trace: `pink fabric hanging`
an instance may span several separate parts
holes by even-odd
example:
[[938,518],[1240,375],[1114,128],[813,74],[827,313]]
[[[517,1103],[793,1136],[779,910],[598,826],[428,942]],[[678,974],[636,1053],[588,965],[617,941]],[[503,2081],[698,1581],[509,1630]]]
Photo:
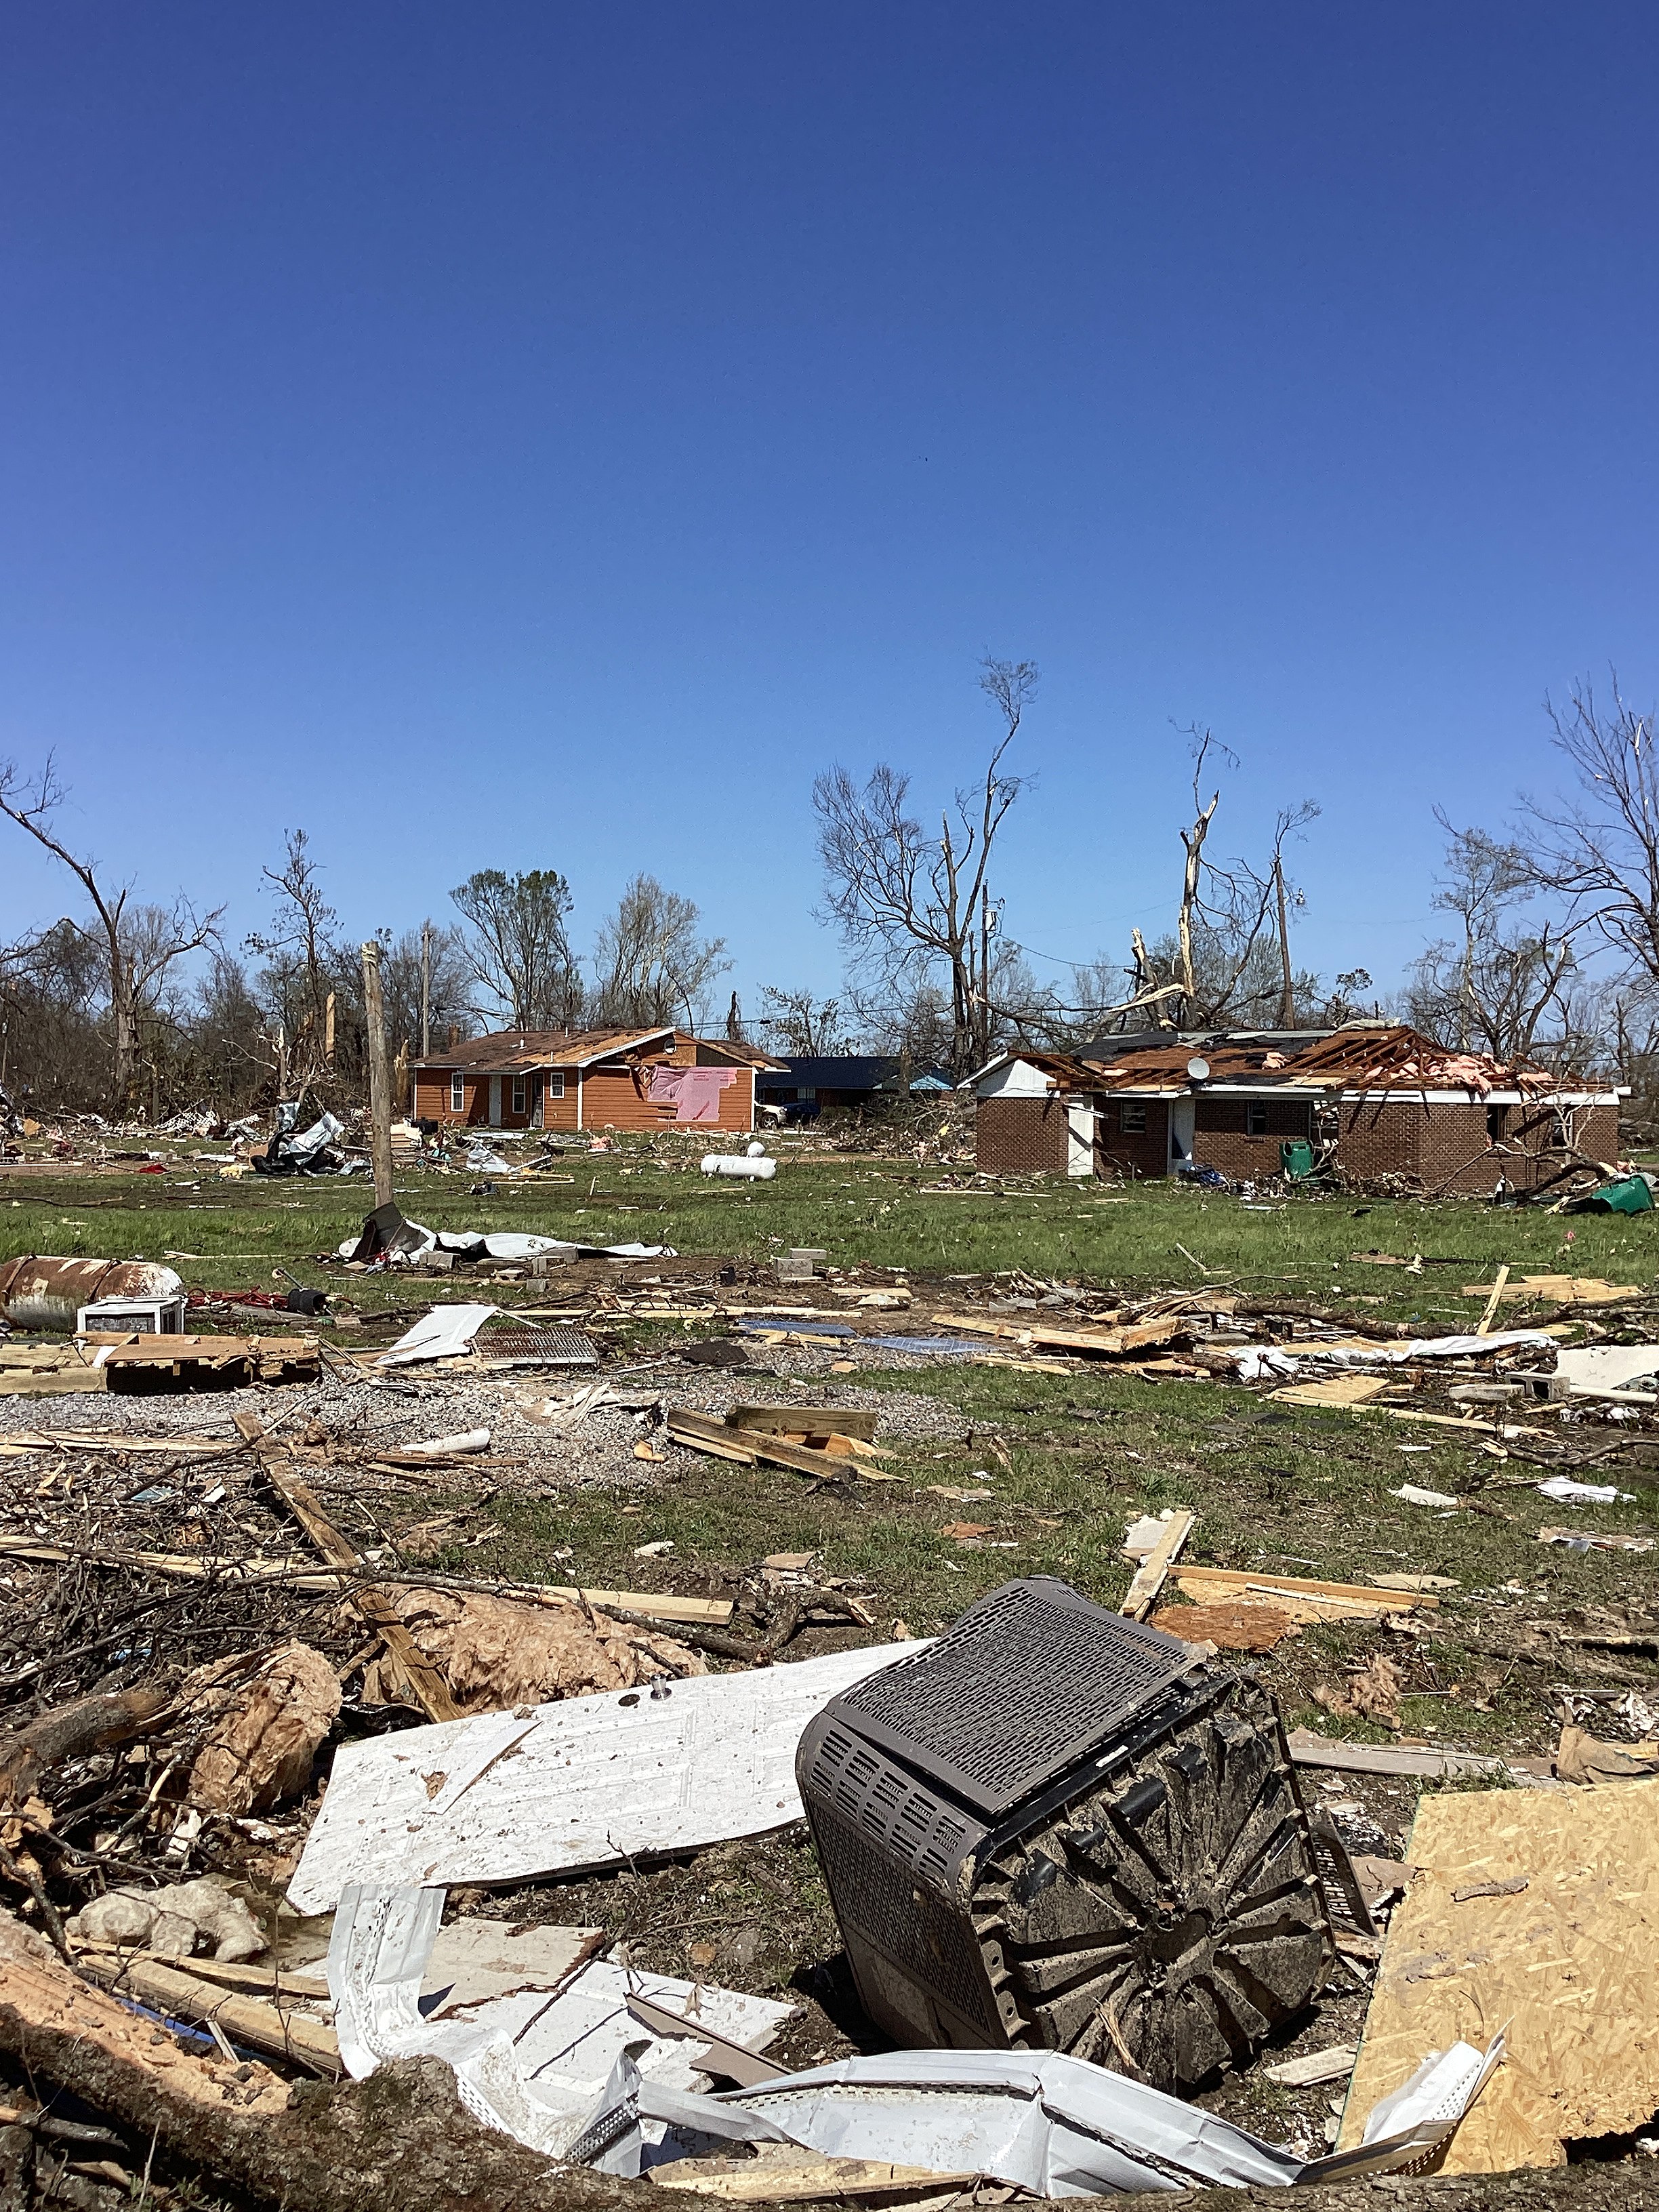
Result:
[[738,1070],[713,1067],[677,1068],[661,1066],[652,1068],[648,1097],[654,1102],[674,1103],[677,1123],[718,1123],[720,1097],[724,1089],[737,1080]]

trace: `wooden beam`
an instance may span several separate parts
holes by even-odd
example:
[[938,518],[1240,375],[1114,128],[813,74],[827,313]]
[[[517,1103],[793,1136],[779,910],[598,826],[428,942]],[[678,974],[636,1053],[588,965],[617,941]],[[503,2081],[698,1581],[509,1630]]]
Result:
[[1510,1273],[1509,1263],[1503,1263],[1498,1268],[1482,1315],[1474,1332],[1477,1336],[1485,1336],[1490,1334]]
[[[441,1672],[418,1647],[384,1591],[364,1586],[350,1592],[350,1601],[379,1633],[395,1673],[432,1720],[441,1722],[463,1717]],[[362,1571],[364,1564],[359,1553],[331,1522],[312,1490],[293,1473],[291,1465],[252,1413],[239,1413],[234,1417],[240,1433],[254,1449],[267,1479],[330,1565]]]
[[1176,1510],[1154,1548],[1146,1555],[1135,1571],[1120,1611],[1126,1617],[1144,1620],[1157,1600],[1169,1571],[1183,1546],[1196,1520],[1195,1512],[1185,1508]]

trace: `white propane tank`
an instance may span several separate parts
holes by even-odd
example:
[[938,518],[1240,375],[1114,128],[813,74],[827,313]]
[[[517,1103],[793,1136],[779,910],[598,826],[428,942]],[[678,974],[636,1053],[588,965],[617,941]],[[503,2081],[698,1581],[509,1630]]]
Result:
[[770,1180],[775,1176],[777,1165],[776,1160],[767,1157],[756,1158],[741,1155],[709,1154],[703,1157],[700,1166],[704,1175],[755,1180]]

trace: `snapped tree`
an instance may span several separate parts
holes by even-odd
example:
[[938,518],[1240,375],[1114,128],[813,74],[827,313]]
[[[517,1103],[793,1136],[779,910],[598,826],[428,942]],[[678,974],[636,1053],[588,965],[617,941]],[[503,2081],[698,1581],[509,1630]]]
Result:
[[100,953],[105,985],[109,1047],[109,1100],[116,1112],[124,1112],[130,1103],[144,1018],[154,1012],[176,963],[215,941],[224,911],[222,905],[203,915],[182,892],[168,908],[131,904],[132,883],[111,889],[100,879],[95,859],[72,852],[58,833],[54,820],[67,794],[50,755],[37,776],[27,778],[14,762],[0,763],[0,810],[65,866],[81,884],[94,910],[94,921],[66,923]]

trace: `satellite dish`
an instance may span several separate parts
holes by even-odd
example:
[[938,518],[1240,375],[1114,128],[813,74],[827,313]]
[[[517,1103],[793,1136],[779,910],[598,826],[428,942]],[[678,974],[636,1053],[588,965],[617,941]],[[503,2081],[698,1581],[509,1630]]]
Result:
[[1211,1072],[1208,1061],[1200,1056],[1194,1056],[1187,1064],[1187,1073],[1189,1079],[1195,1085],[1207,1080]]

